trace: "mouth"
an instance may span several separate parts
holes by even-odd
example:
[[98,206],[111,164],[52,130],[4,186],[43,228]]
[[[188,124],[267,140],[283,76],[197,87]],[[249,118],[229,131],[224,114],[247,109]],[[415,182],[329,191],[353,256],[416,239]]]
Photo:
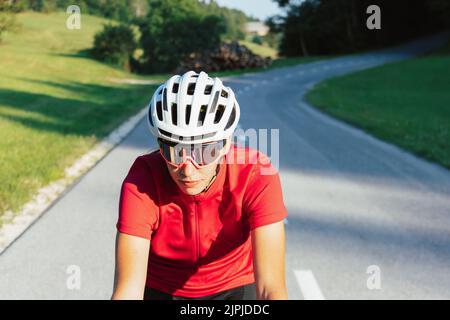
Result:
[[192,187],[196,185],[201,181],[199,180],[194,181],[184,180],[179,180],[181,184],[187,187]]

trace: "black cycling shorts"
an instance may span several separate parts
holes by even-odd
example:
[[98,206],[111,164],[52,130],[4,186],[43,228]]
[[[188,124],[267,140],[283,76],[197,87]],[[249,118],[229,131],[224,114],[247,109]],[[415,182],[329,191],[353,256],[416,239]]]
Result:
[[170,294],[159,291],[149,287],[145,288],[144,296],[144,300],[256,300],[256,287],[255,283],[250,284],[234,288],[214,294],[198,298],[190,298],[178,296],[174,296]]

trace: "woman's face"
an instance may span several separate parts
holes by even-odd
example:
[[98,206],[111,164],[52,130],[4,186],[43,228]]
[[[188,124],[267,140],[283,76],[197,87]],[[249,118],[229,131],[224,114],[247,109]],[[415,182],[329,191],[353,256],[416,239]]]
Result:
[[216,162],[208,166],[198,169],[188,160],[182,165],[178,168],[176,168],[168,163],[166,163],[169,173],[172,178],[181,190],[186,194],[191,195],[195,195],[201,193],[208,185],[218,169],[219,164]]
[[231,144],[231,138],[228,138],[224,147],[221,151],[221,155],[213,164],[197,169],[190,160],[187,161],[178,168],[167,162],[166,163],[169,173],[172,178],[178,186],[185,194],[192,195],[196,195],[202,192],[210,183],[212,179],[218,172],[220,164],[224,159],[224,155],[230,150]]

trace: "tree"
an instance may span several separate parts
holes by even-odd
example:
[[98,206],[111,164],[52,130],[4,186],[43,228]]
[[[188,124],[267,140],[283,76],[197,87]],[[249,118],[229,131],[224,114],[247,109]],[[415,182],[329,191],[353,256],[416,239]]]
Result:
[[204,11],[222,18],[225,25],[225,31],[223,37],[230,40],[240,40],[245,38],[244,26],[246,22],[251,20],[253,18],[247,17],[245,13],[241,11],[236,9],[232,9],[225,7],[221,7],[214,1],[209,1],[209,3],[201,2],[200,4]]
[[35,11],[42,12],[48,12],[53,11],[56,9],[57,5],[56,0],[28,0],[28,4],[29,8]]
[[103,30],[95,35],[94,46],[92,53],[95,58],[117,65],[126,70],[130,70],[130,61],[134,52],[138,46],[132,29],[128,26],[123,24],[119,25],[113,25],[109,24],[104,26]]
[[[280,46],[280,54],[288,56],[316,54],[331,54],[352,52],[357,50],[381,47],[394,44],[450,27],[450,5],[448,0],[398,0],[394,1],[388,0],[287,0],[275,0],[280,6],[285,8],[287,15],[271,25],[271,29],[280,29],[283,35]],[[372,4],[376,4],[381,8],[382,16],[382,28],[378,30],[369,30],[365,24],[367,17],[366,8]]]
[[222,18],[209,13],[204,10],[199,2],[188,0],[150,0],[148,13],[145,19],[141,19],[138,24],[141,32],[141,45],[144,51],[143,58],[143,69],[148,72],[153,72],[172,71],[178,64],[182,60],[191,53],[197,52],[215,47],[220,43],[221,37],[225,31],[225,24]]
[[450,28],[450,1],[446,0],[428,0],[426,4],[432,16],[436,17],[437,23],[439,23],[442,27],[446,28]]

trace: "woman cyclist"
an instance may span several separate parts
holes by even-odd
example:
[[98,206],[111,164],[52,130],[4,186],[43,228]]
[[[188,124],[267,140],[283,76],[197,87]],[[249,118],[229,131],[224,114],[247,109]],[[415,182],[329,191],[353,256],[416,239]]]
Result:
[[267,157],[259,151],[246,147],[239,147],[232,143],[232,137],[240,116],[239,105],[231,88],[224,86],[220,79],[210,77],[204,72],[197,73],[190,71],[181,76],[173,76],[156,90],[149,105],[147,121],[150,130],[157,140],[159,150],[140,156],[135,160],[122,184],[117,225],[115,282],[112,299],[228,299],[232,300],[261,299],[287,299],[285,280],[285,239],[283,219],[287,217],[278,173],[264,174],[264,169],[273,169]]

